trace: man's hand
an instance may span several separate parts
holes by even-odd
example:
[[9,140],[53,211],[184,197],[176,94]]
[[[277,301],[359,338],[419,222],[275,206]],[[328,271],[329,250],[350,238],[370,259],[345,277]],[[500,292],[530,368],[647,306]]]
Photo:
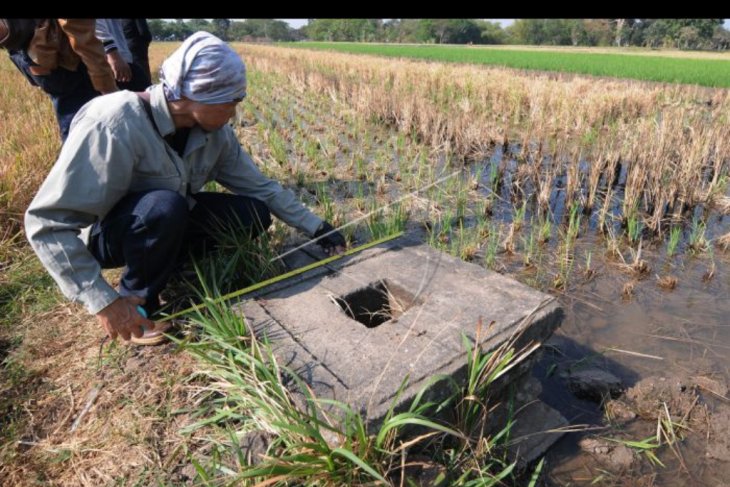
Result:
[[338,231],[334,229],[330,223],[324,221],[314,235],[315,238],[325,235],[317,241],[327,255],[332,256],[338,254],[342,254],[346,249],[346,242],[342,234]]
[[129,341],[132,335],[138,338],[142,336],[145,329],[150,330],[154,330],[156,326],[154,322],[143,317],[138,311],[136,306],[144,304],[145,299],[134,296],[125,296],[117,299],[96,314],[97,319],[112,340],[120,335],[124,341]]
[[132,78],[132,72],[129,65],[121,56],[117,50],[107,52],[106,56],[107,60],[113,71],[116,81],[121,82],[129,82]]

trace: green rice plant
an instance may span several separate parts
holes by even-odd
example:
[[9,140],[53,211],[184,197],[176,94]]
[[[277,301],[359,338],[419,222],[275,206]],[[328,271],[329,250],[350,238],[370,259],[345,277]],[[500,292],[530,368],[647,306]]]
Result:
[[670,231],[669,238],[666,251],[668,257],[672,257],[676,253],[679,242],[681,237],[682,231],[681,226],[673,226]]
[[372,239],[377,239],[397,233],[404,230],[408,219],[408,214],[401,202],[381,208],[377,206],[377,200],[373,199],[370,210],[371,214],[367,221],[367,227]]
[[367,165],[364,156],[360,155],[354,156],[355,174],[357,178],[364,181],[369,178],[369,174]]
[[281,166],[283,166],[287,163],[288,159],[286,144],[284,140],[281,136],[278,130],[273,128],[268,130],[266,134],[268,139],[268,143],[272,158]]
[[700,253],[705,251],[710,247],[706,237],[706,226],[705,222],[696,217],[693,220],[692,225],[688,239],[688,246],[693,253]]
[[[698,59],[672,58],[661,56],[635,56],[617,53],[553,52],[525,48],[521,50],[497,49],[472,49],[468,47],[443,46],[395,45],[365,43],[297,42],[288,45],[297,48],[332,50],[343,52],[403,58],[412,58],[443,62],[497,65],[525,69],[592,74],[596,76],[608,76],[674,83],[696,84],[714,87],[730,87],[730,80],[726,78],[727,68],[720,59]],[[445,94],[443,104],[447,104],[454,95]],[[446,85],[443,90],[454,90],[450,85]]]
[[466,215],[466,211],[469,199],[468,191],[463,182],[459,181],[459,184],[457,188],[456,201],[456,221],[462,221]]
[[316,188],[316,194],[317,200],[322,208],[323,212],[323,217],[326,221],[330,222],[334,222],[334,206],[333,201],[330,195],[326,183],[319,183]]
[[489,223],[489,233],[485,247],[484,262],[486,268],[493,270],[496,268],[496,257],[501,238],[501,232],[499,227],[493,223]]
[[577,202],[572,204],[570,209],[568,227],[567,231],[565,235],[565,243],[568,248],[573,246],[578,236],[580,228],[581,220],[581,214],[579,205]]
[[548,242],[551,236],[552,230],[552,223],[549,218],[545,218],[541,225],[540,225],[538,241],[541,244]]
[[634,243],[638,242],[641,237],[643,229],[643,222],[639,216],[637,211],[632,211],[627,218],[627,235],[629,242]]
[[490,190],[494,193],[499,193],[499,185],[500,177],[499,164],[493,161],[491,162],[489,169],[489,178]]
[[521,208],[514,207],[514,211],[513,222],[515,229],[515,231],[519,231],[522,227],[524,223],[526,213],[527,201],[523,201]]
[[430,227],[429,232],[429,245],[440,250],[444,250],[448,251],[449,247],[448,244],[451,240],[452,226],[454,222],[452,211],[448,207],[443,213],[439,215],[435,224]]
[[463,225],[463,221],[458,221],[459,226],[458,231],[455,231],[456,237],[449,242],[449,253],[465,261],[471,261],[474,257],[479,249],[480,231],[479,227],[471,227],[465,228]]
[[319,159],[319,143],[315,140],[311,139],[307,139],[304,145],[304,154],[310,162],[314,162],[316,167],[316,164]]
[[522,238],[523,250],[523,263],[526,267],[534,265],[537,256],[540,250],[538,244],[540,229],[538,226],[533,224],[530,231],[529,236]]

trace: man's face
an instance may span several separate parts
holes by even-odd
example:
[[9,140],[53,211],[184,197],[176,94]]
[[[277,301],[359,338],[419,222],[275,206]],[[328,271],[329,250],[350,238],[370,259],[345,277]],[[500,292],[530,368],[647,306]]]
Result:
[[207,132],[211,132],[222,128],[235,114],[239,101],[233,101],[233,102],[217,104],[206,104],[194,102],[191,109],[191,114],[197,125]]

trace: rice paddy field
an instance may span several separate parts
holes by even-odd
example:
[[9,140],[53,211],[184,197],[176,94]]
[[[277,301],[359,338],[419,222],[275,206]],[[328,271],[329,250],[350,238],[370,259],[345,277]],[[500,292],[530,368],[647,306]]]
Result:
[[[683,59],[607,54],[496,51],[490,49],[343,45],[337,48],[309,43],[293,47],[234,44],[248,65],[248,95],[234,122],[239,139],[266,174],[280,181],[334,226],[357,222],[342,229],[352,246],[404,229],[435,248],[557,296],[567,316],[534,374],[543,383],[542,397],[575,425],[588,425],[585,431],[567,434],[520,485],[722,485],[730,476],[730,420],[727,384],[730,379],[730,187],[729,61],[721,59]],[[23,85],[24,81],[4,59],[0,66],[0,109],[24,118],[21,125],[4,124],[0,132],[0,193],[5,289],[19,280],[11,272],[28,259],[18,235],[22,213],[48,169],[58,148],[51,112],[37,110],[47,99]],[[634,421],[620,422],[607,406],[573,397],[563,378],[572,371],[594,368],[613,373],[628,387],[657,376],[699,393],[686,414],[677,414],[668,398]],[[135,461],[145,466],[148,477],[74,473],[74,465],[86,464],[104,472],[112,462],[86,449],[123,451],[123,442],[113,450],[91,431],[95,442],[64,446],[70,459],[51,455],[56,485],[167,478],[183,464],[163,456],[148,463],[149,451],[139,446]],[[211,446],[199,437],[180,439],[170,424],[186,429],[183,419],[165,422],[149,411],[139,416],[156,418],[155,442],[177,441],[172,457],[183,451],[210,454]],[[619,468],[608,468],[578,444],[590,435],[628,447],[633,460]],[[152,391],[173,384],[176,398],[190,408],[201,403],[193,392],[181,400],[183,380],[166,368],[163,383],[154,382]],[[15,452],[7,469],[17,475],[25,461],[48,466],[48,457]],[[204,479],[231,479],[227,470],[209,471],[203,466],[187,473],[205,485]],[[50,310],[62,322],[59,299],[39,312],[31,300],[22,310],[37,320]],[[153,67],[177,46],[157,43],[151,53]],[[296,241],[279,223],[274,231],[280,242]],[[59,451],[58,440],[24,439]],[[323,477],[296,485],[337,485]],[[52,284],[38,278],[33,284],[54,293]],[[409,485],[403,479],[385,476],[386,484]],[[67,390],[59,385],[48,389],[59,397]],[[501,485],[492,478],[476,485]],[[198,391],[215,385],[195,383]],[[185,360],[185,373],[196,369]]]
[[506,48],[498,47],[443,45],[401,45],[349,43],[304,42],[288,44],[293,47],[359,54],[366,54],[390,57],[418,59],[441,62],[478,64],[509,67],[520,69],[573,73],[675,83],[695,84],[712,87],[730,87],[730,56],[725,53],[684,54],[680,51],[668,53],[643,49],[617,49],[510,46]]

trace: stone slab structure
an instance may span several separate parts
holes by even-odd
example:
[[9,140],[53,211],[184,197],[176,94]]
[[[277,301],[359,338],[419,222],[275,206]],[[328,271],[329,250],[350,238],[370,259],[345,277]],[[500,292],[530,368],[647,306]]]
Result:
[[[462,335],[473,343],[478,340],[484,351],[494,350],[507,340],[517,337],[515,347],[535,350],[512,370],[502,383],[513,385],[526,379],[536,358],[537,346],[549,337],[562,320],[562,310],[551,297],[509,278],[455,258],[421,243],[401,237],[261,290],[238,305],[258,334],[270,338],[280,363],[298,372],[309,384],[317,396],[345,402],[366,415],[369,424],[377,426],[392,404],[407,375],[409,381],[397,399],[396,409],[408,407],[414,397],[434,375],[445,374],[458,379],[464,375],[467,363]],[[298,267],[316,261],[315,256],[299,251],[286,259],[289,266]]]

